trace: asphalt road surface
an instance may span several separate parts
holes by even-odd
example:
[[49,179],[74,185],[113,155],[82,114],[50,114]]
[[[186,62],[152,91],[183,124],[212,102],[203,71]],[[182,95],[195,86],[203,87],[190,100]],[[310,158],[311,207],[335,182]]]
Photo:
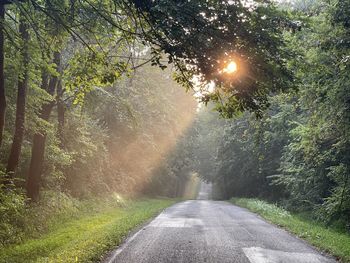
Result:
[[[336,261],[321,254],[303,241],[275,226],[267,223],[255,214],[226,202],[205,200],[192,200],[175,204],[167,209],[147,225],[133,235],[105,261],[111,263],[140,263],[145,262],[150,263],[171,262],[196,263],[200,262],[217,263],[233,262],[238,263],[328,263]],[[210,195],[210,185],[203,185],[197,198],[202,199]]]
[[211,199],[212,185],[204,182],[202,182],[200,186],[200,188],[197,198],[197,200],[209,200]]

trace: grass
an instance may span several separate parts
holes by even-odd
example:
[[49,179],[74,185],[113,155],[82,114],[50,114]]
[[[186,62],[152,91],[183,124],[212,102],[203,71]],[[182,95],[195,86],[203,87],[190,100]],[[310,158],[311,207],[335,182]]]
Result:
[[234,198],[229,201],[237,205],[248,209],[260,215],[265,219],[270,222],[280,226],[299,237],[304,239],[316,247],[334,256],[342,262],[350,262],[350,235],[347,233],[327,227],[318,222],[300,215],[291,213],[281,208],[276,205],[267,203],[267,202],[256,199]]
[[104,254],[120,244],[127,235],[129,231],[159,213],[161,210],[175,202],[174,200],[164,199],[146,199],[135,201],[128,201],[122,206],[112,207],[108,205],[95,211],[94,207],[99,205],[90,203],[91,209],[86,209],[71,218],[63,217],[67,220],[58,224],[59,218],[55,220],[45,233],[36,238],[28,239],[19,244],[6,246],[0,250],[0,263],[35,262],[95,262],[99,260]]

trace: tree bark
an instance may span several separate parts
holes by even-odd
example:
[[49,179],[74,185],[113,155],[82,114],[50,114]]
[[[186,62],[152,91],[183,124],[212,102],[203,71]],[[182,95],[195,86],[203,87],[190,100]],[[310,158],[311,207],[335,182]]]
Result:
[[28,44],[29,38],[28,27],[25,21],[21,18],[19,26],[19,31],[21,38],[22,42],[22,49],[21,53],[22,57],[23,76],[19,75],[16,107],[16,111],[15,128],[14,135],[6,170],[9,180],[13,175],[17,168],[20,156],[22,145],[25,128],[24,124],[25,122],[25,113],[26,95],[28,84],[28,73],[29,57]]
[[57,86],[57,117],[58,125],[57,134],[59,139],[60,145],[59,145],[62,150],[64,147],[64,134],[65,114],[65,108],[64,103],[62,99],[63,91],[62,87],[62,83],[59,79]]
[[3,133],[5,122],[6,101],[5,91],[4,74],[4,29],[5,9],[5,3],[1,2],[0,5],[0,148],[2,144],[3,134]]
[[[31,160],[26,184],[27,196],[33,201],[37,201],[39,197],[40,186],[41,182],[42,173],[44,160],[46,137],[46,131],[44,130],[39,133],[35,134],[33,139],[32,152]],[[42,88],[46,90],[50,95],[54,95],[58,80],[56,76],[50,78],[48,85],[47,86],[48,78],[48,74],[44,72],[42,80],[43,81]],[[40,112],[40,118],[46,121],[48,121],[50,117],[52,109],[55,103],[53,100],[49,102],[44,104]],[[54,62],[58,68],[60,65],[60,53],[55,51],[54,58]]]

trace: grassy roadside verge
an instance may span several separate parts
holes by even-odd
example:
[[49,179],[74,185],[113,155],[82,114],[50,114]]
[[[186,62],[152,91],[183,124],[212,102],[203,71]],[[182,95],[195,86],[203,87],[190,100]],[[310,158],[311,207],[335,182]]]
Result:
[[0,263],[11,262],[11,263],[24,262],[97,262],[103,254],[122,242],[123,238],[127,235],[129,231],[158,213],[163,209],[175,202],[174,200],[164,199],[143,199],[145,200],[129,201],[122,206],[114,207],[107,206],[92,213],[85,209],[80,215],[62,222],[61,224],[54,224],[51,229],[44,234],[34,239],[29,239],[20,244],[8,246],[0,250]]
[[256,199],[234,198],[229,201],[237,205],[248,209],[262,216],[263,218],[272,223],[280,226],[299,237],[304,239],[319,249],[327,252],[344,262],[350,262],[350,235],[327,227],[313,220],[299,216],[300,215],[293,214],[275,205]]

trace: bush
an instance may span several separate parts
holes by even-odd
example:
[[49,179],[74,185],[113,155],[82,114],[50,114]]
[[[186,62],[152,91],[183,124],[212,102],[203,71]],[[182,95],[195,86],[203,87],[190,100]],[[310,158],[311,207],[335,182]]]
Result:
[[[17,242],[23,239],[23,230],[25,218],[26,210],[26,199],[25,195],[21,192],[17,190],[10,189],[6,189],[0,184],[0,246],[3,246],[7,244]],[[0,181],[4,177],[4,173],[0,172]]]

